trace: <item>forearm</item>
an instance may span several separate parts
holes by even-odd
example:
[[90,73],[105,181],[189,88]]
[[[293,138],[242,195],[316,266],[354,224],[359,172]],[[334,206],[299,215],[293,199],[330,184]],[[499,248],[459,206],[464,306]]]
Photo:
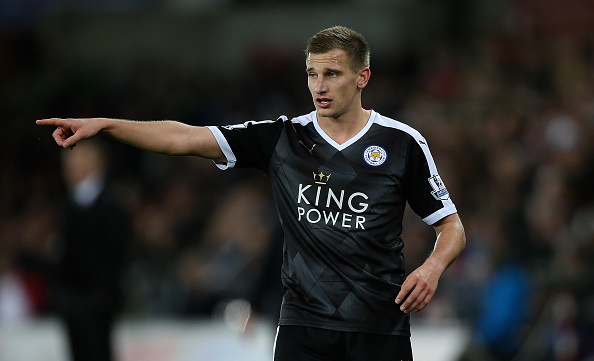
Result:
[[402,311],[407,313],[413,311],[417,312],[425,308],[432,298],[436,290],[440,277],[445,270],[457,257],[465,246],[466,241],[463,226],[457,214],[452,214],[437,222],[434,226],[437,234],[437,238],[433,252],[423,264],[412,272],[406,279],[402,286],[395,300],[396,304],[399,304]]
[[188,126],[184,124],[171,121],[135,121],[118,119],[102,118],[97,118],[96,121],[100,123],[101,133],[115,139],[139,148],[153,152],[162,154],[173,155],[183,153],[176,146],[176,137],[183,136],[184,130],[188,131]]
[[195,155],[207,158],[220,158],[221,154],[215,139],[207,128],[191,126],[180,122],[167,120],[159,121],[134,121],[117,119],[99,118],[96,120],[101,123],[101,133],[118,140],[144,150],[166,155]]
[[434,248],[431,254],[428,258],[425,263],[440,270],[442,272],[451,265],[465,247],[466,240],[464,228],[457,214],[453,214],[445,218],[435,226],[437,237]]

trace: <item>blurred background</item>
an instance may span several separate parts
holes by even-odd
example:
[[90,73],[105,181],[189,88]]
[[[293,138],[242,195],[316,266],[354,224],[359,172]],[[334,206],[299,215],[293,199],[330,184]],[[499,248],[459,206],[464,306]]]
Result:
[[[467,249],[442,277],[436,297],[423,312],[412,315],[415,360],[513,360],[594,361],[594,0],[339,0],[329,1],[205,0],[0,0],[0,219],[0,361],[69,360],[63,309],[74,311],[70,290],[94,283],[118,295],[114,342],[116,360],[269,360],[280,299],[280,263],[282,242],[265,175],[247,170],[219,171],[209,160],[152,155],[104,138],[101,147],[104,177],[119,208],[93,217],[126,232],[116,248],[86,246],[88,234],[73,231],[83,223],[65,209],[72,194],[82,210],[90,200],[73,189],[76,171],[68,151],[57,148],[50,135],[53,129],[34,125],[36,118],[110,116],[137,120],[174,119],[194,125],[235,124],[245,121],[297,116],[313,110],[304,75],[304,46],[311,35],[328,26],[345,25],[363,33],[371,47],[372,79],[363,94],[364,106],[413,126],[424,135],[466,227]],[[421,264],[432,248],[435,232],[409,211],[405,219],[405,257],[408,271]],[[82,161],[79,171],[90,171],[90,162]],[[97,226],[93,234],[110,228]]]

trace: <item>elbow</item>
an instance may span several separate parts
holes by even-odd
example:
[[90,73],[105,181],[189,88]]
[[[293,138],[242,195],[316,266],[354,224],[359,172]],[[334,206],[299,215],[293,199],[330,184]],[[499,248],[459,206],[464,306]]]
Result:
[[462,251],[466,246],[467,241],[466,240],[466,236],[465,232],[464,227],[461,223],[460,225],[460,250]]
[[466,238],[465,229],[463,224],[458,214],[454,214],[445,218],[441,224],[441,227],[438,227],[438,234],[442,232],[449,234],[448,238],[452,240],[451,244],[455,246],[458,255],[466,246]]
[[460,253],[466,246],[466,236],[464,227],[459,217],[457,217],[457,219],[455,223],[455,228],[459,245],[459,247]]

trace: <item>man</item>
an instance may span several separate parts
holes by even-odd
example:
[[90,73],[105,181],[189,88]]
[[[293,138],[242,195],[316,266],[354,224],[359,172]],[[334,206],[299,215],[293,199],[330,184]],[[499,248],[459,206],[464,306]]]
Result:
[[121,279],[125,267],[127,250],[131,237],[131,231],[127,211],[119,201],[108,178],[107,169],[107,154],[97,138],[80,145],[75,152],[65,152],[62,157],[64,179],[69,192],[64,205],[56,263],[55,281],[52,295],[54,309],[64,324],[69,344],[71,361],[86,361],[95,360],[108,361],[114,359],[112,339],[114,323],[122,302]]
[[[289,120],[284,116],[274,121],[250,122],[240,125],[217,127],[195,127],[172,121],[140,122],[102,118],[86,119],[41,119],[38,124],[58,126],[53,135],[58,145],[69,149],[81,140],[102,133],[145,150],[171,155],[192,155],[213,159],[219,168],[254,167],[263,170],[270,178],[285,239],[282,279],[285,290],[275,345],[274,360],[279,361],[318,360],[411,360],[409,312],[422,310],[434,296],[440,276],[464,248],[465,238],[463,227],[423,137],[408,126],[361,107],[361,94],[370,79],[369,48],[361,35],[347,28],[338,26],[323,30],[309,40],[306,50],[306,71],[315,111]],[[434,226],[437,236],[434,250],[425,262],[404,280],[402,218],[407,200],[411,207],[426,223]]]

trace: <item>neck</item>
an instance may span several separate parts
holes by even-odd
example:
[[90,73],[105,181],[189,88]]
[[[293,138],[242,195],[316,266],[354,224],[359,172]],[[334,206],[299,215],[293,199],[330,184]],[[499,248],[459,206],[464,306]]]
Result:
[[345,143],[361,131],[365,126],[370,118],[371,112],[359,107],[359,111],[349,114],[345,114],[340,117],[335,118],[331,117],[317,117],[319,125],[326,134],[339,144]]

